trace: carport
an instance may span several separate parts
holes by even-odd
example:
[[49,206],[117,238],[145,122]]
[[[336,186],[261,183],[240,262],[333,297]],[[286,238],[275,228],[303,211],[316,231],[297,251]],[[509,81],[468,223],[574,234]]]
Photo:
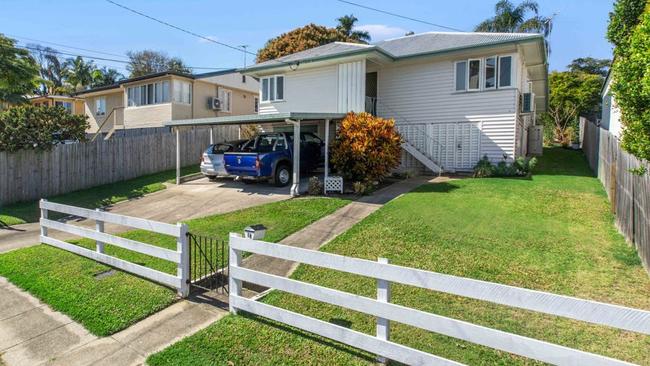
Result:
[[[325,179],[327,179],[329,172],[328,162],[329,158],[330,122],[340,121],[345,117],[345,113],[338,113],[290,112],[288,113],[279,113],[259,115],[260,114],[205,118],[199,119],[177,120],[168,122],[164,125],[170,127],[176,134],[176,185],[181,183],[180,175],[181,169],[181,147],[180,131],[182,128],[193,127],[212,127],[234,125],[258,125],[280,123],[286,123],[292,125],[294,137],[293,142],[293,147],[294,155],[292,173],[292,182],[290,193],[293,196],[299,196],[300,170],[300,144],[301,122],[324,122],[325,126],[324,132],[325,149],[324,153],[325,165]],[[211,143],[215,143],[211,134]]]

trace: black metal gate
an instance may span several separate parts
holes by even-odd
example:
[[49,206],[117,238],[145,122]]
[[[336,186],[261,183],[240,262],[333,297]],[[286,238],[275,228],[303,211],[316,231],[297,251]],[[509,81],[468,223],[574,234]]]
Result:
[[190,272],[191,290],[214,291],[228,293],[228,252],[226,242],[223,240],[188,233],[190,261]]

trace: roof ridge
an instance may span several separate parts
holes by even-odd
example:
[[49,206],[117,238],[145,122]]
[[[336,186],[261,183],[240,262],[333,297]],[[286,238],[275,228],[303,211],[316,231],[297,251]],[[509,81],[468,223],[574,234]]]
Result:
[[496,36],[503,35],[531,36],[538,36],[542,33],[534,33],[512,32],[464,32],[442,31],[429,31],[415,34],[402,36],[383,40],[376,44],[380,44],[384,42],[397,40],[405,38],[416,37],[425,35],[436,34],[459,35],[465,35],[463,36],[472,35],[492,35]]

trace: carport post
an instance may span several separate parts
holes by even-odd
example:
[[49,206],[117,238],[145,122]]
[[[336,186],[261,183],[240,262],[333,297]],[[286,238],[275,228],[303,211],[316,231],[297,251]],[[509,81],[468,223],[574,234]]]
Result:
[[180,132],[178,127],[175,128],[176,136],[176,184],[180,186],[180,174],[181,170],[180,153]]
[[328,163],[329,159],[329,138],[330,120],[326,118],[325,123],[325,140],[324,153],[325,157],[324,166],[324,181],[326,181],[328,177],[329,171]]
[[213,128],[214,127],[210,126],[210,145],[214,144],[214,133]]
[[293,157],[293,178],[292,185],[290,191],[291,196],[299,196],[300,176],[300,120],[292,121],[294,120],[287,119],[286,122],[293,124]]

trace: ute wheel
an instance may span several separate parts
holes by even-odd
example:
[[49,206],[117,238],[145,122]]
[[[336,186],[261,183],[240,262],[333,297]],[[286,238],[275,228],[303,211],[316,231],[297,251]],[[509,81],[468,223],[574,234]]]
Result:
[[274,179],[274,184],[279,187],[283,187],[288,185],[290,183],[291,179],[291,170],[288,165],[284,164],[283,165],[279,165],[276,169]]

